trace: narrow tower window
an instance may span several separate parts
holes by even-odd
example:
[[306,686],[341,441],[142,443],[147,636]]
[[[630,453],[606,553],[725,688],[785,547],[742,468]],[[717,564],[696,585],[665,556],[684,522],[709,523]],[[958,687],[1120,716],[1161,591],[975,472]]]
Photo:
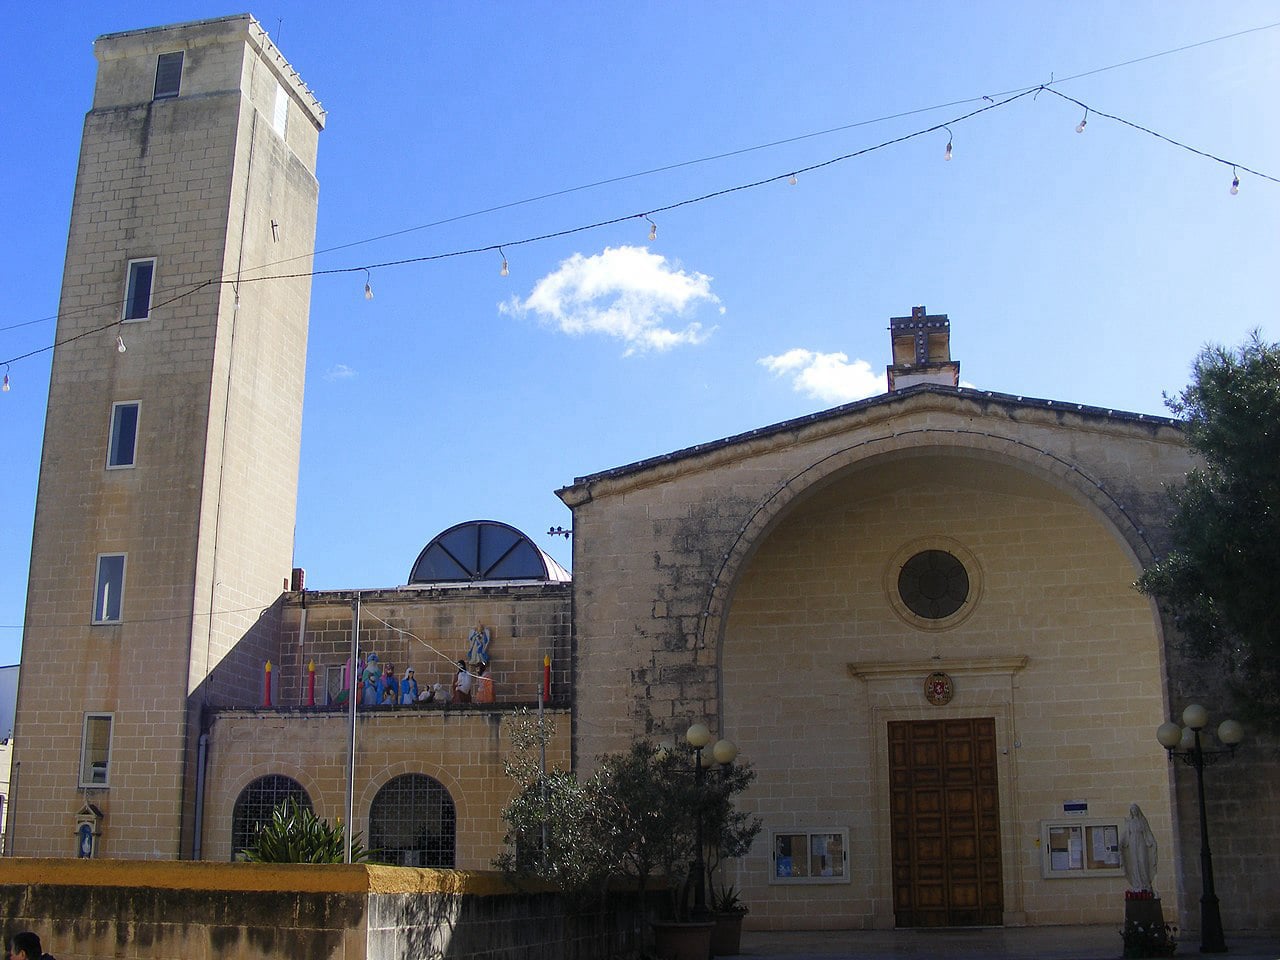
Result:
[[144,320],[149,318],[155,263],[155,258],[149,258],[128,261],[124,309],[122,319],[128,321]]
[[174,98],[179,95],[184,54],[182,51],[158,55],[153,99],[157,100]]
[[114,403],[112,409],[107,468],[133,467],[135,463],[135,459],[139,405],[137,402]]
[[283,87],[277,83],[274,103],[273,116],[273,128],[282,138],[286,136],[288,112],[288,96]]
[[105,554],[98,557],[93,618],[93,623],[118,623],[121,619],[123,586],[125,567],[125,554]]
[[82,752],[79,777],[79,786],[84,787],[104,787],[108,785],[108,774],[113,716],[109,714],[91,714],[85,714],[82,744]]

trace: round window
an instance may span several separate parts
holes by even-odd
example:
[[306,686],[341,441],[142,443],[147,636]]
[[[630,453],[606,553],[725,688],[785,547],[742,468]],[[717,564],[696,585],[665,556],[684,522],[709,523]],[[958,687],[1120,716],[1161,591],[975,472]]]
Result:
[[914,614],[927,620],[940,620],[952,616],[965,604],[970,592],[969,576],[963,563],[951,553],[943,550],[929,549],[914,554],[901,567],[898,577],[898,593],[905,606]]

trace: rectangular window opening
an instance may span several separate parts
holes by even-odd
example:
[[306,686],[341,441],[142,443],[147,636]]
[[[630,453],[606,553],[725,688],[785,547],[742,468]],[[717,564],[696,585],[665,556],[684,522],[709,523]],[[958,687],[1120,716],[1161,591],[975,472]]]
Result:
[[816,828],[773,832],[772,849],[773,866],[770,883],[846,883],[850,880],[847,864],[848,830],[844,828]]
[[325,668],[326,684],[326,703],[331,704],[345,703],[346,699],[343,695],[346,669],[344,665],[330,665]]
[[288,95],[283,87],[277,83],[274,104],[272,125],[276,133],[282,137],[286,137],[288,112]]
[[138,402],[117,402],[112,406],[107,468],[121,468],[134,466],[135,462],[139,406]]
[[79,787],[107,787],[108,782],[113,714],[85,714],[82,744],[82,752],[79,777]]
[[98,557],[93,618],[93,623],[117,623],[121,621],[123,585],[125,570],[125,554],[105,554]]
[[182,51],[163,54],[158,55],[153,99],[157,100],[175,98],[179,95],[184,55]]
[[122,319],[126,321],[148,320],[150,314],[155,263],[155,257],[128,261],[125,297]]

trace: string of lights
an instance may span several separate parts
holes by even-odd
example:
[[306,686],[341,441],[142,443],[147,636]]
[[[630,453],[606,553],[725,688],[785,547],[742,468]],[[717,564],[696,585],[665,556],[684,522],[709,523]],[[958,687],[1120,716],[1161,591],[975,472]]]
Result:
[[[408,234],[583,191],[774,148],[894,120],[1036,90],[1041,85],[1032,82],[984,96],[973,96],[851,122],[820,130],[783,138],[603,179],[489,207],[483,209],[332,246],[315,251],[317,256]],[[1052,81],[1051,85],[1061,84],[1183,52],[1200,47],[1279,27],[1278,21],[1088,70]],[[311,255],[300,255],[249,268],[246,273],[306,258]]]
[[[251,272],[404,235],[583,191],[800,142],[879,123],[963,105],[1038,90],[1040,84],[1029,84],[983,96],[973,96],[856,121],[819,130],[607,178],[557,190],[365,238],[338,244],[303,255],[278,260],[246,268],[244,272]],[[1048,86],[1054,86],[1213,44],[1280,27],[1277,21],[1084,71],[1051,81]],[[0,327],[2,332],[108,307],[121,305],[121,301],[111,301],[95,306],[81,308]],[[793,174],[790,182],[796,182]]]
[[[1083,132],[1089,114],[1108,119],[1209,160],[1233,168],[1231,194],[1238,193],[1240,171],[1267,181],[1280,183],[1280,179],[1250,166],[1192,146],[1125,118],[1098,109],[1044,85],[1016,92],[1000,101],[985,97],[983,106],[945,121],[841,155],[764,178],[723,188],[639,212],[622,215],[528,237],[421,256],[341,267],[247,278],[213,278],[195,285],[155,305],[153,309],[179,301],[211,285],[253,283],[257,282],[320,277],[362,272],[366,275],[365,298],[373,300],[372,271],[496,252],[502,257],[502,276],[508,275],[505,249],[545,242],[636,220],[645,220],[650,226],[649,239],[655,241],[657,228],[654,216],[786,180],[794,184],[799,176],[864,156],[942,130],[949,134],[943,160],[950,160],[952,153],[951,126],[961,124],[989,111],[1003,108],[1025,97],[1047,92],[1084,110],[1085,118],[1076,127],[1077,132]],[[8,367],[13,364],[91,335],[123,325],[123,318],[114,320],[0,362],[5,367],[4,390],[9,390]],[[117,350],[124,342],[117,336]]]
[[[366,616],[376,621],[396,633],[417,641],[442,660],[446,662],[452,667],[458,663],[458,659],[445,654],[431,644],[407,630],[395,626],[364,608],[361,609],[362,616]],[[477,678],[479,676],[467,670],[468,675]]]
[[[250,607],[198,612],[187,615],[178,615],[162,617],[127,619],[111,622],[111,626],[131,624],[186,622],[194,619],[244,613],[261,613],[265,605],[258,605]],[[72,628],[84,625],[84,620],[45,624],[50,628],[54,629],[63,628]],[[23,624],[0,624],[0,629],[25,629]]]

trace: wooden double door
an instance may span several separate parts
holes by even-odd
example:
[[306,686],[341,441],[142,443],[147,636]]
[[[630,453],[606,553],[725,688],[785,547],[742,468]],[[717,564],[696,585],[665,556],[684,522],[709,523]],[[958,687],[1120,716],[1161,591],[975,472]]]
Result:
[[890,722],[888,728],[890,774],[893,892],[897,927],[1001,925],[1003,910],[997,759],[994,718]]

